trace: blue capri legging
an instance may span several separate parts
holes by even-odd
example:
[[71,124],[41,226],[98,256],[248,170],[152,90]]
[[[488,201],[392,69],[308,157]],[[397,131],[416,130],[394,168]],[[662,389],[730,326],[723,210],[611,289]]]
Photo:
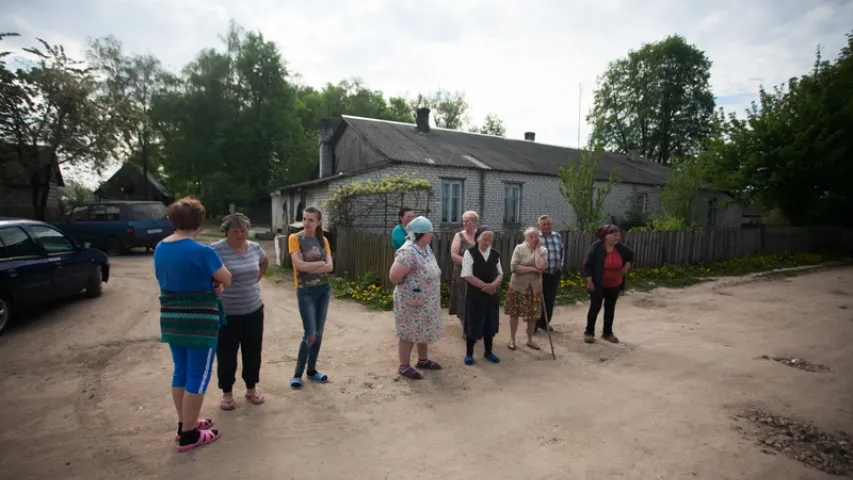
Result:
[[205,393],[212,375],[212,368],[216,352],[215,348],[187,347],[170,345],[174,365],[172,388],[183,388],[189,393],[201,395]]

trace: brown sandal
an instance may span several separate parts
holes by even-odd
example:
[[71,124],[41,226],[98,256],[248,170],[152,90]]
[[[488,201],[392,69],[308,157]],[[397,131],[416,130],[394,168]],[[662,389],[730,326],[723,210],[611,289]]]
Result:
[[526,346],[527,345],[530,348],[534,350],[540,350],[541,348],[539,345],[533,342],[527,342]]
[[415,369],[409,366],[407,368],[399,370],[400,375],[413,380],[419,380],[423,378],[423,375]]
[[507,345],[509,349],[514,351],[515,350],[517,349],[517,346],[515,341],[509,341]]

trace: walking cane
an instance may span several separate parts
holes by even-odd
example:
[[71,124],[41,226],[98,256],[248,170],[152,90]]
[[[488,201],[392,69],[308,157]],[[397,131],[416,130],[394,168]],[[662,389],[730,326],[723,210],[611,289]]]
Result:
[[545,316],[545,329],[547,333],[553,360],[556,360],[556,357],[550,329],[550,319],[548,315],[546,305],[544,299],[544,291],[540,296],[542,308],[543,315]]

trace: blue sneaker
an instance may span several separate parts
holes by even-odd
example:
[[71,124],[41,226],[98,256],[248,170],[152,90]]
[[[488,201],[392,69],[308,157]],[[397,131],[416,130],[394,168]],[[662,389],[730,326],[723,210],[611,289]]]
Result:
[[466,355],[464,359],[464,363],[467,365],[472,365],[474,364],[474,360],[472,356],[468,355]]
[[490,352],[483,357],[493,363],[498,363],[500,362],[500,358],[495,355],[495,354]]

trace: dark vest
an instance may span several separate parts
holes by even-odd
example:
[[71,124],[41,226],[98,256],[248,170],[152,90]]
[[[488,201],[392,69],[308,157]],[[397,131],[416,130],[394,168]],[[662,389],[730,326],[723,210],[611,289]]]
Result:
[[[493,282],[498,276],[498,270],[497,266],[500,261],[500,253],[492,247],[488,259],[484,259],[482,254],[476,245],[469,248],[468,251],[473,260],[473,265],[472,270],[473,276],[487,283]],[[479,289],[468,286],[467,290],[467,296],[488,296]]]

